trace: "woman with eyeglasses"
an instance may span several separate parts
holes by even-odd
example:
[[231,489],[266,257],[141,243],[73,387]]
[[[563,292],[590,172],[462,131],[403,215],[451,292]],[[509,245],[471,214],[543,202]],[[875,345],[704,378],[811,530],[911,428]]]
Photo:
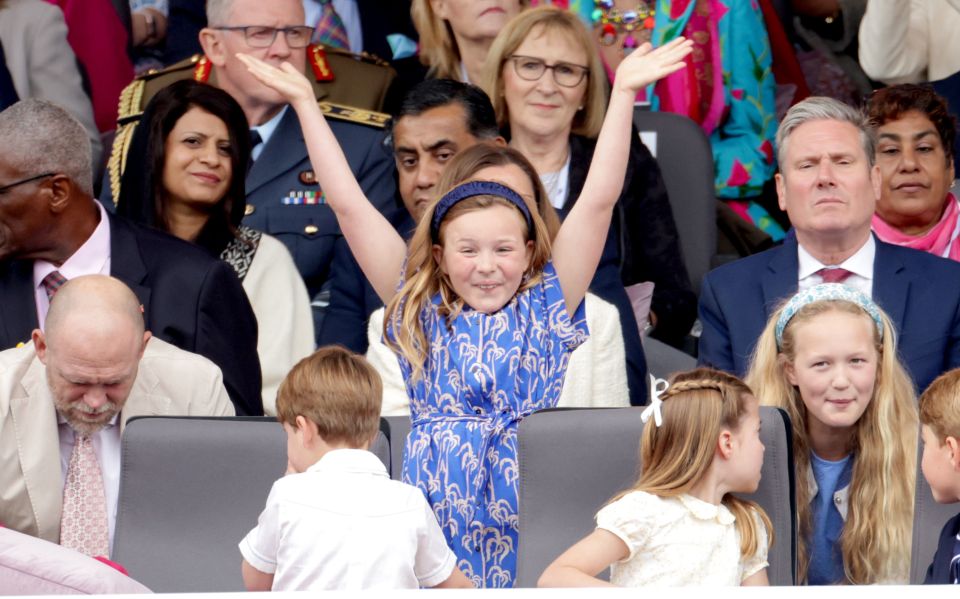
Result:
[[[568,214],[583,186],[605,110],[607,84],[602,65],[584,26],[574,14],[547,6],[526,10],[509,22],[493,43],[486,64],[484,86],[494,104],[498,121],[514,147],[522,152],[534,165],[554,206],[563,218]],[[677,345],[689,331],[696,316],[696,299],[680,254],[678,237],[659,167],[635,134],[632,139],[626,182],[614,214],[604,252],[590,291],[619,307],[628,365],[628,380],[633,404],[645,403],[645,367],[639,331],[652,325],[652,336]],[[647,281],[655,283],[649,320],[638,324],[624,286]]]
[[295,364],[314,350],[313,321],[306,287],[286,247],[275,238],[240,224],[246,208],[244,181],[250,157],[251,143],[245,115],[233,97],[218,88],[191,80],[180,80],[159,91],[146,107],[131,141],[130,155],[145,158],[128,164],[123,175],[116,213],[142,224],[156,228],[198,245],[234,268],[248,297],[259,325],[257,348],[262,370],[262,401],[266,414],[275,414],[275,396],[281,380]]

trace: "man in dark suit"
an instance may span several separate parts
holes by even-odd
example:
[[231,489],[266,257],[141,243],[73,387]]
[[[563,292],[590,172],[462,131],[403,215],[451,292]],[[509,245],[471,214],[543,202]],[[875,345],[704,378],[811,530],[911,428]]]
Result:
[[718,268],[706,276],[701,291],[699,315],[704,328],[700,340],[699,362],[742,375],[747,371],[754,346],[767,320],[779,304],[799,290],[827,281],[841,281],[871,296],[896,324],[899,355],[919,389],[923,389],[939,374],[960,364],[960,264],[918,251],[883,243],[871,235],[870,222],[880,191],[881,176],[874,162],[874,134],[863,113],[832,99],[814,97],[795,105],[783,119],[777,134],[778,158],[781,172],[775,176],[780,207],[788,213],[795,232],[781,246]]
[[257,335],[255,315],[231,267],[188,243],[109,215],[92,196],[92,175],[89,167],[90,147],[82,126],[62,109],[48,102],[33,99],[21,101],[0,114],[0,212],[0,348],[6,349],[29,340],[32,329],[42,328],[51,298],[63,280],[86,274],[110,274],[130,286],[142,303],[147,326],[159,338],[188,351],[204,355],[221,368],[227,389],[238,414],[262,415],[260,367],[256,351]]
[[[241,105],[254,132],[253,163],[247,177],[247,214],[244,224],[271,234],[286,244],[306,284],[314,306],[315,330],[320,331],[328,294],[326,285],[333,256],[333,244],[341,235],[334,214],[325,203],[315,177],[311,163],[296,114],[278,93],[257,81],[236,57],[237,53],[248,53],[276,66],[286,60],[302,71],[306,63],[306,50],[290,46],[289,35],[279,30],[304,26],[304,13],[300,0],[217,0],[207,3],[208,27],[201,31],[201,44],[213,67],[217,86],[226,91]],[[330,124],[362,189],[371,202],[390,218],[396,208],[393,200],[395,189],[392,160],[382,145],[382,120],[368,111],[348,109],[339,113],[348,119],[329,119]],[[251,26],[274,28],[274,37],[269,46],[251,45],[247,28]]]

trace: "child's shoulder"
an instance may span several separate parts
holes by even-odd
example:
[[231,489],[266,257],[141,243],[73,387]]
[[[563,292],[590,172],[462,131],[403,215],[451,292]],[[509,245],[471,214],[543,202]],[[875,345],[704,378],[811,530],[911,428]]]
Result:
[[606,518],[620,519],[660,521],[670,520],[683,514],[684,508],[676,497],[663,497],[644,491],[634,490],[625,493],[620,497],[609,503],[601,509],[597,516],[598,520]]

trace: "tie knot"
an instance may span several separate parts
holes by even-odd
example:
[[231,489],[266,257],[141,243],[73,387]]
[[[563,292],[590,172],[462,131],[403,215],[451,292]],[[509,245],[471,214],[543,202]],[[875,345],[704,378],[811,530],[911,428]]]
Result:
[[842,283],[849,277],[854,274],[850,271],[842,268],[837,267],[835,268],[823,268],[817,272],[821,276],[823,283]]
[[262,137],[260,133],[255,129],[251,129],[250,131],[251,149],[254,148],[262,142]]
[[41,283],[45,290],[49,301],[52,300],[54,295],[56,294],[59,289],[67,280],[59,271],[55,270],[45,276]]

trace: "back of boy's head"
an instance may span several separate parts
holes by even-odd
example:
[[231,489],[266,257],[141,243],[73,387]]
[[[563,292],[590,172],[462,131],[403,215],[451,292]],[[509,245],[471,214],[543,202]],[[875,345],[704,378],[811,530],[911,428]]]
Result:
[[737,430],[747,410],[747,398],[753,395],[749,387],[739,379],[726,373],[706,368],[699,368],[694,370],[677,374],[662,396],[662,424],[658,427],[653,420],[648,421],[643,431],[640,448],[642,472],[638,485],[642,490],[663,496],[679,495],[690,489],[706,472],[712,463],[716,446],[721,430]]
[[919,419],[922,424],[930,427],[942,444],[947,436],[960,438],[960,367],[947,372],[935,379],[919,398]]
[[330,346],[321,348],[295,365],[280,385],[276,403],[278,421],[295,427],[296,416],[302,416],[317,425],[319,433],[327,443],[342,443],[352,447],[360,447],[370,442],[378,431],[382,398],[382,382],[378,373],[363,357],[353,353],[340,346]]

